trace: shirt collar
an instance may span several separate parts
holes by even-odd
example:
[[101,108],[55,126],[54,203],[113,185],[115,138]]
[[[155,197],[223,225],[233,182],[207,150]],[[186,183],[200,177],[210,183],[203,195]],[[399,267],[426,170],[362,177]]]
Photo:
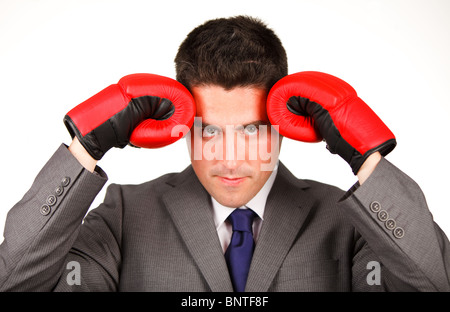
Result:
[[[269,193],[273,185],[277,172],[278,166],[278,162],[268,179],[264,185],[260,190],[244,207],[251,208],[263,221],[264,212],[267,199]],[[237,207],[228,207],[223,205],[218,202],[211,196],[215,226],[217,230],[220,226]]]

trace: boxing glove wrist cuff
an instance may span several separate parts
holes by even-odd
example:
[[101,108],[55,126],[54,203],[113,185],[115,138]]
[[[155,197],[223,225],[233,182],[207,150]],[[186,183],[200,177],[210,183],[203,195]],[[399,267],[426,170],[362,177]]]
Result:
[[72,140],[75,136],[79,139],[78,140],[80,143],[89,154],[90,156],[96,160],[100,160],[104,154],[100,149],[96,148],[95,149],[93,144],[89,144],[88,141],[96,141],[96,138],[94,138],[94,134],[92,133],[83,137],[83,136],[78,129],[73,121],[70,117],[71,116],[66,115],[63,121],[72,138]]
[[92,157],[97,160],[101,159],[107,151],[113,147],[124,148],[129,142],[129,138],[136,126],[146,118],[150,117],[155,120],[164,120],[170,118],[173,114],[175,109],[171,101],[157,97],[149,96],[141,96],[143,97],[134,98],[129,101],[125,108],[120,111],[86,134],[83,135],[71,118],[67,114],[63,120],[71,136],[76,135],[83,146]]

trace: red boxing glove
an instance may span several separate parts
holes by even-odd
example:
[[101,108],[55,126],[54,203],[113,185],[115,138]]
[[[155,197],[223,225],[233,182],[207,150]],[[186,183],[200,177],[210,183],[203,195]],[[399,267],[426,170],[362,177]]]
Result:
[[106,152],[112,147],[122,148],[129,144],[136,147],[153,148],[163,147],[176,141],[182,137],[183,133],[177,132],[173,133],[172,129],[179,125],[186,125],[188,130],[192,125],[195,115],[195,103],[189,91],[178,82],[170,78],[151,74],[132,74],[122,78],[117,84],[111,85],[69,111],[64,118],[64,122],[72,137],[76,135],[80,142],[92,157],[97,160],[101,159]]
[[369,155],[378,151],[384,156],[393,150],[396,145],[395,136],[372,110],[358,97],[356,92],[349,84],[338,78],[328,74],[309,71],[311,72],[301,72],[284,77],[273,86],[268,95],[267,106],[268,117],[273,125],[279,125],[280,134],[292,139],[308,142],[317,142],[324,139],[330,152],[338,154],[350,164],[354,174],[357,174],[361,166]]

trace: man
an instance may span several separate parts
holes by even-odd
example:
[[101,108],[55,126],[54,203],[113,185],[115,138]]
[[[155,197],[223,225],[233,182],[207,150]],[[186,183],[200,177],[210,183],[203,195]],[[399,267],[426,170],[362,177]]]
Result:
[[[29,191],[9,212],[5,228],[5,239],[0,248],[0,289],[4,291],[36,290],[41,291],[407,291],[449,291],[450,245],[444,234],[433,221],[420,189],[412,180],[383,158],[395,145],[395,137],[353,93],[350,87],[335,77],[320,73],[303,73],[288,77],[286,54],[276,35],[257,19],[241,17],[212,20],[193,30],[182,44],[176,58],[177,78],[190,92],[161,77],[144,75],[130,75],[83,103],[67,114],[64,121],[74,139],[69,148],[62,145],[41,171]],[[112,146],[123,147],[128,143],[141,147],[161,146],[172,143],[174,125],[192,126],[193,109],[189,107],[191,93],[195,102],[196,120],[187,138],[193,164],[179,174],[170,174],[137,186],[111,184],[103,204],[84,217],[91,203],[106,181],[106,175],[96,164]],[[326,140],[330,150],[340,155],[349,163],[359,181],[347,194],[332,186],[295,178],[278,159],[281,138],[276,130],[278,125],[281,134],[304,140]],[[351,114],[342,114],[342,107],[350,110]],[[351,105],[340,97],[352,99]]]

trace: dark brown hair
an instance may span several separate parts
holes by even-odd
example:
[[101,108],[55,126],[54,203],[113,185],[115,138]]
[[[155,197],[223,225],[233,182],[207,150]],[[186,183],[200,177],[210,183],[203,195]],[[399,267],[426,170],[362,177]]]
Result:
[[176,79],[189,89],[194,86],[213,84],[221,86],[228,90],[236,87],[255,86],[269,90],[275,82],[287,75],[287,56],[280,40],[275,33],[264,24],[261,20],[246,16],[238,16],[229,18],[221,18],[208,21],[192,30],[180,46],[175,59],[176,71]]

